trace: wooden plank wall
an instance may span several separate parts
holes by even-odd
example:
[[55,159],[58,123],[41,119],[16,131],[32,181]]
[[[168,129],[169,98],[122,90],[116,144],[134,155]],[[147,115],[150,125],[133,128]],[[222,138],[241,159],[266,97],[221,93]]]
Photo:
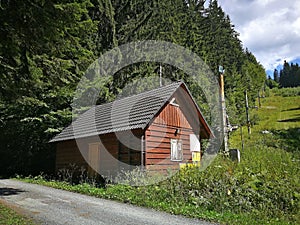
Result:
[[156,117],[153,122],[153,124],[158,124],[165,125],[170,127],[174,127],[185,128],[191,129],[191,126],[183,113],[179,107],[169,104],[165,106],[165,107]]
[[121,167],[125,166],[122,164],[123,163],[128,165],[136,166],[140,166],[141,164],[141,137],[143,133],[144,132],[140,129],[137,129],[129,131],[121,132],[118,134],[121,135],[121,139],[119,143],[119,161],[122,162],[122,163],[120,163],[120,169],[125,169]]
[[[153,122],[148,128],[145,133],[146,162],[146,168],[153,171],[153,170],[157,171],[171,169],[179,169],[179,163],[191,162],[192,157],[192,153],[190,151],[190,139],[189,135],[193,133],[192,129],[190,125],[185,117],[179,107],[168,104],[156,118]],[[170,143],[171,139],[182,139],[183,156],[183,160],[179,162],[177,161],[171,161],[170,157],[171,147]],[[176,135],[175,133],[176,129],[180,129],[180,132]]]
[[76,164],[77,168],[83,167],[87,170],[87,164],[84,159],[77,146],[77,144],[75,140],[67,140],[69,141],[65,141],[57,143],[56,158],[56,172],[60,169],[67,168],[69,168],[71,164]]
[[[99,162],[101,170],[111,168],[113,163],[112,157],[118,161],[118,146],[119,148],[118,142],[114,133],[107,134],[96,137],[91,137],[79,139],[78,143],[74,140],[62,141],[57,144],[56,159],[56,170],[64,168],[69,168],[71,164],[76,164],[77,168],[83,167],[87,170],[91,170],[90,169],[87,162],[85,161],[89,159],[89,148],[90,144],[98,144],[100,148],[100,153]],[[77,144],[79,145],[82,152],[79,151]],[[104,148],[106,148],[108,152],[104,151]]]
[[107,133],[109,134],[104,134],[99,136],[101,140],[101,143],[99,143],[100,147],[99,167],[100,169],[101,174],[105,176],[109,176],[114,175],[118,168],[118,143],[116,135],[113,133]]
[[[130,152],[123,150],[125,152],[120,152],[120,144],[117,136],[113,133],[106,134],[94,137],[83,138],[78,141],[78,143],[74,140],[64,141],[57,143],[56,162],[56,171],[63,168],[69,168],[71,164],[75,164],[79,168],[84,167],[86,170],[91,171],[91,168],[89,168],[88,164],[85,160],[89,160],[89,146],[94,146],[95,144],[99,144],[100,151],[99,162],[99,166],[101,173],[108,176],[113,175],[119,170],[119,160],[122,162],[127,163],[131,162],[132,165],[140,165],[141,159],[141,153],[140,149],[141,145],[140,138],[143,130],[133,130],[132,132],[136,137],[133,142],[132,138],[127,138],[129,134],[128,132],[123,132],[117,133],[124,139],[135,143],[137,150],[130,150]],[[79,151],[77,144],[79,144],[80,148],[82,152]]]

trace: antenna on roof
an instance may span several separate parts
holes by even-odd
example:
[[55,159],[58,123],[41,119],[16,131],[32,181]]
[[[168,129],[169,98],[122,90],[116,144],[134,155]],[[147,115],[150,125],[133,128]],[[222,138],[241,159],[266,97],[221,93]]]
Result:
[[159,70],[159,74],[160,88],[162,85],[162,67],[160,63]]

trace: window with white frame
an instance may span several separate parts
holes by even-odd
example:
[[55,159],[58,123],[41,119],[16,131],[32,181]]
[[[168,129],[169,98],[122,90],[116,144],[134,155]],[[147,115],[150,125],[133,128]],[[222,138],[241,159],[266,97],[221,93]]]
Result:
[[182,141],[178,139],[171,139],[171,161],[181,161],[183,160],[183,156]]

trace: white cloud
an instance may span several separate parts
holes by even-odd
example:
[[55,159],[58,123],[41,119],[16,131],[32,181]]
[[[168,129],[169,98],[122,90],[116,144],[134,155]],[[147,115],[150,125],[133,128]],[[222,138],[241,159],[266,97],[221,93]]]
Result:
[[219,3],[227,14],[229,15],[238,32],[240,33],[240,38],[245,46],[249,49],[263,65],[267,69],[273,69],[284,60],[288,60],[289,61],[300,57],[300,1],[288,0],[284,1],[280,0],[219,0]]

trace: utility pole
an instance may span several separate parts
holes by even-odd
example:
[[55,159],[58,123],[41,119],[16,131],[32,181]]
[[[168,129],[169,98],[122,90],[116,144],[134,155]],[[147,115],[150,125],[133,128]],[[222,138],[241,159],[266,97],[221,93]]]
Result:
[[247,121],[248,134],[251,134],[250,122],[249,109],[248,101],[247,90],[245,90],[245,100],[246,114],[246,123]]
[[224,154],[227,155],[229,154],[228,141],[227,121],[226,116],[226,108],[225,101],[224,84],[224,75],[225,69],[224,71],[223,66],[219,66],[220,80],[220,99],[221,103],[222,119],[222,129],[223,133],[224,149]]

